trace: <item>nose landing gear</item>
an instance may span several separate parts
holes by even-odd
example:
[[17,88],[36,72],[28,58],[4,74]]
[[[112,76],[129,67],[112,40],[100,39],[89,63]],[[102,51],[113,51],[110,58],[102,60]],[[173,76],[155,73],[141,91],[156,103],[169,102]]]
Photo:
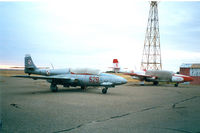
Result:
[[102,93],[105,94],[107,93],[108,87],[106,87],[102,89]]
[[176,87],[178,87],[178,83],[177,83],[173,85]]

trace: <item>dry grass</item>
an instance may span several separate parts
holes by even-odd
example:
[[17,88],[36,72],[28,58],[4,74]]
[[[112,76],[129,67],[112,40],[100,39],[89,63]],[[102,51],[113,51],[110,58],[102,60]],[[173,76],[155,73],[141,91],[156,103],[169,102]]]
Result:
[[24,75],[25,74],[23,70],[0,70],[0,76],[6,76],[7,77],[17,75]]
[[124,78],[129,82],[139,82],[139,80],[133,79],[132,80],[131,76],[122,74],[123,73],[114,73],[114,75],[120,76]]

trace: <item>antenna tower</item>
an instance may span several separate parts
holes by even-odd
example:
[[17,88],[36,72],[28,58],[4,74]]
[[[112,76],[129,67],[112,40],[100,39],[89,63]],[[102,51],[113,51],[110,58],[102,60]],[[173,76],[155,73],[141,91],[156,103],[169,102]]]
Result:
[[151,1],[150,3],[150,7],[148,21],[145,38],[144,45],[143,53],[142,58],[141,65],[141,69],[150,70],[162,70],[161,56],[160,41],[159,26],[158,13],[157,2],[155,1]]

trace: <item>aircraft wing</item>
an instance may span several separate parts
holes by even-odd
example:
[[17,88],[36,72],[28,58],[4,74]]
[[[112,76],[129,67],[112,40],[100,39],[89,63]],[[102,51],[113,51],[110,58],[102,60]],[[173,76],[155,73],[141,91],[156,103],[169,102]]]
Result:
[[[36,76],[22,75],[17,75],[15,76],[11,76],[13,77],[26,78],[31,78],[35,80],[40,79],[48,80],[49,79],[65,80],[69,80],[73,79],[66,75],[60,75],[46,76]],[[75,80],[74,78],[73,80]]]
[[146,78],[152,79],[156,79],[157,77],[150,75],[143,74],[131,73],[125,73],[125,75],[129,75],[133,77],[138,77],[140,79],[148,79]]
[[125,73],[123,74],[132,76],[143,77],[154,77],[151,75],[140,74],[134,73]]

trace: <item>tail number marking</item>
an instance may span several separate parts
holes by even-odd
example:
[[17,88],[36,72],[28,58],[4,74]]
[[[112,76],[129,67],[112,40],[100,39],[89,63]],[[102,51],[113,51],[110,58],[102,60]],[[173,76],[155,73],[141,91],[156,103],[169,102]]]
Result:
[[94,77],[90,76],[89,78],[89,82],[92,83],[99,83],[99,77]]

